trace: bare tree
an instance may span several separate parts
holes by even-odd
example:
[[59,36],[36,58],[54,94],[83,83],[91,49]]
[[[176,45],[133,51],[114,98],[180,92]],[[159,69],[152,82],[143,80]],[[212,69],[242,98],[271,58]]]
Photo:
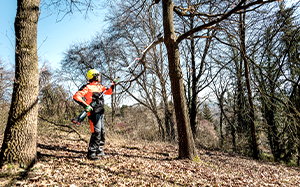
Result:
[[254,117],[254,108],[252,92],[250,82],[250,73],[248,61],[246,57],[246,35],[245,37],[246,28],[245,24],[246,14],[244,11],[241,15],[240,13],[240,31],[241,59],[243,60],[244,64],[245,73],[246,85],[248,93],[248,100],[250,108],[250,123],[252,139],[253,158],[255,159],[259,159],[257,144],[256,137],[256,133],[254,121],[255,121]]
[[[209,14],[202,12],[198,12],[197,7],[201,7],[199,2],[194,4],[196,5],[185,8],[178,6],[176,6],[172,0],[162,0],[163,14],[163,22],[165,38],[164,42],[167,48],[168,53],[169,67],[169,73],[170,77],[175,109],[179,139],[179,157],[193,159],[196,155],[193,138],[191,133],[190,126],[184,93],[184,89],[183,85],[179,54],[179,43],[185,39],[189,36],[205,29],[208,29],[217,24],[228,18],[233,14],[237,12],[242,10],[246,10],[255,6],[259,6],[266,3],[272,2],[275,0],[267,1],[252,1],[247,4],[245,0],[240,1],[236,6],[233,1],[227,1],[224,3],[225,9],[218,9],[222,13]],[[176,35],[173,21],[174,15],[174,11],[179,15],[186,15],[191,14],[200,16],[204,20],[205,20],[203,24],[188,31],[178,36]]]
[[[149,109],[155,117],[159,127],[161,136],[170,140],[175,139],[174,122],[171,108],[169,105],[169,95],[167,70],[165,60],[165,52],[162,45],[157,45],[150,50],[140,64],[136,64],[125,73],[120,83],[124,90],[134,101],[139,103]],[[143,48],[153,41],[159,31],[161,23],[160,16],[161,18],[159,7],[152,6],[148,9],[146,8],[139,11],[130,11],[131,5],[138,7],[146,6],[148,2],[117,1],[118,6],[116,8],[115,4],[109,5],[111,13],[107,17],[108,20],[112,20],[108,29],[109,33],[113,34],[114,41],[117,40],[119,48],[122,48],[118,60],[121,66],[125,69],[131,62],[134,58],[140,55]],[[160,107],[162,107],[164,111],[164,116],[160,115]]]

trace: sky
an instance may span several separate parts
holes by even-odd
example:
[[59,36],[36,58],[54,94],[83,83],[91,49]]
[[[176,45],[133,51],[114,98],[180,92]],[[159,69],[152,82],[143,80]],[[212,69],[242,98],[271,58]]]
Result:
[[[103,22],[105,14],[103,13],[97,16],[90,14],[90,20],[84,19],[84,15],[77,13],[67,16],[61,21],[57,23],[57,13],[53,12],[51,16],[51,12],[47,12],[42,10],[38,24],[38,39],[37,43],[38,49],[38,56],[43,60],[49,61],[52,67],[59,67],[59,62],[63,59],[63,54],[69,47],[72,44],[85,41],[89,41],[95,35],[97,31],[101,31],[104,27]],[[14,64],[14,47],[15,43],[14,36],[14,21],[16,13],[17,7],[17,0],[0,0],[1,5],[0,8],[0,59],[7,64]],[[296,2],[299,0],[290,0],[290,2]]]
[[[63,53],[69,48],[71,44],[91,40],[93,36],[94,36],[103,29],[104,14],[96,16],[92,14],[89,15],[89,19],[84,19],[84,15],[77,13],[67,16],[61,21],[57,22],[57,12],[47,12],[42,10],[39,18],[38,27],[38,35],[37,39],[38,55],[43,61],[49,61],[52,68],[59,68],[59,63],[63,57]],[[17,9],[17,0],[0,0],[0,39],[0,59],[9,66],[13,65],[15,63],[14,56],[14,47],[15,43],[14,34],[14,21]]]

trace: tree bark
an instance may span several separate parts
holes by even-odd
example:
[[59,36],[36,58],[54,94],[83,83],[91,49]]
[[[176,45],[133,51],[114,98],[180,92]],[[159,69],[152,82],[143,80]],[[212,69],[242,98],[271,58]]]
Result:
[[0,155],[0,165],[3,165],[7,163],[14,163],[19,164],[23,167],[31,166],[35,162],[37,153],[36,149],[37,131],[38,104],[39,82],[37,48],[37,26],[39,15],[39,8],[40,0],[18,0],[17,5],[17,12],[14,25],[16,38],[15,65],[15,76],[12,100],[11,104],[10,111]]
[[188,115],[188,111],[186,102],[184,89],[183,82],[183,77],[180,64],[179,53],[179,47],[176,41],[176,36],[174,31],[173,18],[173,4],[172,0],[162,0],[163,12],[163,19],[164,33],[165,39],[164,37],[164,42],[166,46],[168,55],[169,71],[170,80],[174,103],[177,125],[179,144],[179,158],[183,158],[194,159],[196,155],[195,145],[191,129]]

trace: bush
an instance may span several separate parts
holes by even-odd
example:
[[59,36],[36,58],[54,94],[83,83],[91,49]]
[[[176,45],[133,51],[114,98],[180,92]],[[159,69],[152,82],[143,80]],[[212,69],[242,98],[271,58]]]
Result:
[[[150,111],[140,106],[134,106],[136,107],[123,105],[116,115],[115,119],[114,124],[111,125],[107,124],[106,127],[111,127],[107,132],[113,134],[111,135],[116,134],[125,138],[129,138],[132,140],[141,140],[156,141],[161,139],[158,126],[156,123],[155,119]],[[106,117],[110,118],[110,114],[107,110],[106,113]]]
[[217,133],[214,128],[214,125],[209,121],[205,119],[204,119],[200,121],[199,122],[196,128],[195,143],[197,147],[200,147],[208,149],[213,149],[218,148],[219,143],[219,139],[217,135]]

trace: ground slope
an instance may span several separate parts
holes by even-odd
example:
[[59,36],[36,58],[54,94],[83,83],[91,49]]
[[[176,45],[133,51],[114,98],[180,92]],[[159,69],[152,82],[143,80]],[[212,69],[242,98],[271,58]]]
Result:
[[38,137],[38,162],[34,167],[29,170],[25,170],[15,169],[9,166],[2,168],[0,176],[0,186],[109,186],[300,186],[300,173],[299,168],[276,164],[257,161],[236,155],[213,151],[198,150],[199,161],[181,160],[176,160],[178,150],[176,146],[170,144],[158,143],[141,142],[125,140],[108,140],[105,149],[109,157],[96,161],[91,161],[86,159],[87,142],[79,141],[74,141],[57,138],[53,138],[45,136]]

